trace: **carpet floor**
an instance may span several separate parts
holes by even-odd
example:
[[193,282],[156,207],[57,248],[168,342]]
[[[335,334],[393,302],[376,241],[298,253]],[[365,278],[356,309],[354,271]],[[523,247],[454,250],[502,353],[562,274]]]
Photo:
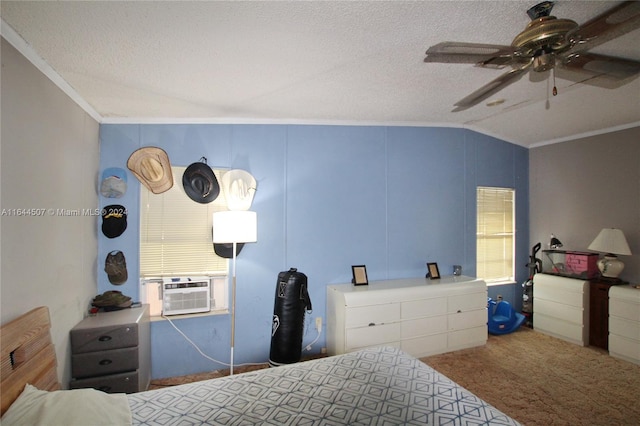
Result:
[[[423,358],[421,360],[502,411],[525,425],[571,425],[610,426],[617,425],[640,426],[640,366],[611,357],[606,351],[591,347],[583,347],[522,327],[517,332],[500,336],[489,336],[487,345]],[[191,375],[153,380],[149,389],[159,388],[229,375],[229,369]],[[259,365],[235,367],[234,374],[269,367],[266,363]]]
[[525,425],[640,425],[640,366],[609,356],[606,351],[592,347],[582,347],[524,327],[516,332],[500,336],[490,336],[486,346],[421,358],[424,362],[518,421]]

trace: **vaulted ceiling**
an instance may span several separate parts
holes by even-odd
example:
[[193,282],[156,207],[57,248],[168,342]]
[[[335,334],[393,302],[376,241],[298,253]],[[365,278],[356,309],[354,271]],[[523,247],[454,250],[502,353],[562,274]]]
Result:
[[[526,12],[537,1],[510,1],[138,1],[1,1],[2,35],[41,67],[60,79],[67,88],[100,122],[369,124],[466,127],[527,147],[640,124],[640,79],[637,74],[613,86],[599,76],[581,84],[586,77],[555,73],[556,96],[552,96],[553,72],[529,73],[474,107],[452,113],[455,103],[507,71],[459,63],[424,63],[426,49],[443,41],[508,45],[531,21]],[[556,1],[551,14],[582,24],[622,2],[610,1],[571,1]],[[640,28],[594,47],[590,52],[640,61]],[[640,14],[639,1],[633,13]]]

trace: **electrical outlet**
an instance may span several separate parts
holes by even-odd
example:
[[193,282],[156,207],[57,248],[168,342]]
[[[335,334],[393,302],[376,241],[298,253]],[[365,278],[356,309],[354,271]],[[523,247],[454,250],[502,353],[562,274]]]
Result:
[[316,322],[316,330],[320,333],[322,329],[322,317],[316,317],[315,324]]

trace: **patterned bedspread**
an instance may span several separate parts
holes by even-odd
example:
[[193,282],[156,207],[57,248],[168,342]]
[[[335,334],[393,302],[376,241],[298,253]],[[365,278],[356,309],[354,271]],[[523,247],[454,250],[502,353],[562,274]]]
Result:
[[186,425],[199,424],[222,425],[495,425],[519,425],[517,422],[420,361],[394,347],[379,347],[342,355],[178,386],[128,395],[134,425]]

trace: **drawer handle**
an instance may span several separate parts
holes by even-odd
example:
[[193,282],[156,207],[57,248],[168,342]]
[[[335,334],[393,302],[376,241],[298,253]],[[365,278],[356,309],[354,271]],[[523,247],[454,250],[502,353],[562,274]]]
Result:
[[463,311],[461,310],[457,310],[457,313],[461,313]]
[[369,327],[374,326],[376,325],[376,324],[372,322],[373,323],[369,323],[368,326],[371,326]]
[[104,360],[99,361],[99,365],[104,366],[108,365],[112,363],[112,360],[108,359],[104,359]]
[[112,337],[107,335],[103,336],[101,336],[97,339],[101,342],[106,342],[112,340]]

